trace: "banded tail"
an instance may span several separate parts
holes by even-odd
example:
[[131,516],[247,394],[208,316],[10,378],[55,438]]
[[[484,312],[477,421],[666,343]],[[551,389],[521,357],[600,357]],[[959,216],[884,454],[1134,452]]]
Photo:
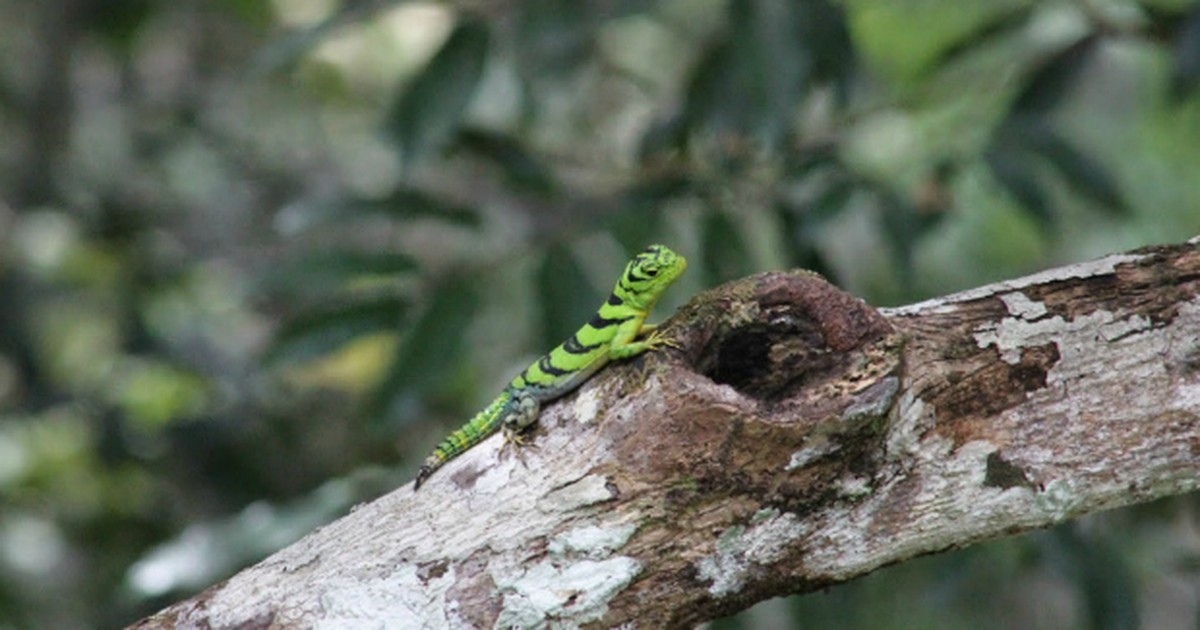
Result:
[[414,491],[420,488],[424,481],[447,462],[480,442],[498,430],[501,425],[505,409],[513,399],[512,393],[506,389],[487,407],[476,415],[467,423],[444,439],[424,461],[420,468],[414,483]]

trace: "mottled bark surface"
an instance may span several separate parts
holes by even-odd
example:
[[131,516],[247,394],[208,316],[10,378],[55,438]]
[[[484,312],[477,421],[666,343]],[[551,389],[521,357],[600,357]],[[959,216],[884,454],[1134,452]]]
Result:
[[805,273],[757,275],[699,295],[667,324],[682,347],[606,369],[573,395],[545,409],[524,466],[493,437],[449,465],[415,495],[410,484],[359,509],[223,583],[141,622],[138,627],[402,627],[683,626],[730,613],[771,596],[808,591],[926,553],[1053,524],[1094,511],[1195,490],[1200,484],[1200,246],[1196,243],[1117,255],[882,313]]

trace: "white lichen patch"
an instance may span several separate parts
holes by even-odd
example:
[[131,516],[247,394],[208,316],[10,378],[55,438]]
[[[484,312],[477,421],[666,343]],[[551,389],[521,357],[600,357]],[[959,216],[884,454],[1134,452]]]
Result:
[[[948,447],[953,449],[942,474],[943,478],[935,481],[939,483],[944,481],[948,483],[980,488],[984,487],[987,469],[986,464],[987,457],[996,451],[997,447],[991,442],[984,440],[974,440],[955,447],[948,443],[939,444],[929,441],[926,446],[932,446],[936,451],[936,457],[945,458],[947,454],[944,449]],[[952,516],[957,508],[948,508]],[[971,509],[970,506],[963,506],[963,509]]]
[[607,477],[600,475],[588,475],[578,480],[549,492],[538,500],[537,507],[541,510],[548,513],[559,513],[572,511],[586,506],[611,500],[614,498],[613,490],[609,487]]
[[1009,313],[1014,317],[1025,320],[1031,320],[1039,318],[1043,316],[1048,312],[1046,306],[1042,302],[1032,300],[1021,291],[1015,291],[998,296],[1006,306]]
[[1075,487],[1073,481],[1066,479],[1055,479],[1046,484],[1043,490],[1037,494],[1035,503],[1038,510],[1053,522],[1060,522],[1073,515],[1077,512],[1084,499]]
[[600,561],[587,559],[565,564],[549,560],[537,563],[508,580],[501,576],[497,576],[497,585],[504,595],[503,609],[494,625],[499,628],[544,628],[553,619],[568,618],[574,623],[583,623],[600,619],[607,610],[608,603],[634,580],[641,570],[641,564],[629,557],[615,557]]
[[1135,316],[1119,319],[1110,311],[1098,310],[1068,322],[1060,316],[1049,317],[1033,321],[1028,321],[1014,317],[1005,318],[996,323],[983,326],[974,334],[978,347],[983,348],[994,345],[998,349],[1003,360],[1014,365],[1020,362],[1022,349],[1052,343],[1058,344],[1062,359],[1067,360],[1070,353],[1092,353],[1095,345],[1088,343],[1062,343],[1064,339],[1075,338],[1082,342],[1099,331],[1101,339],[1110,340],[1148,329],[1151,324],[1145,317]]
[[805,466],[821,457],[828,455],[838,450],[841,446],[823,434],[814,434],[809,437],[802,448],[792,453],[789,462],[786,466],[786,471],[796,470]]
[[590,424],[594,423],[598,416],[602,407],[603,395],[602,388],[598,387],[588,387],[580,391],[574,402],[574,416],[580,424]]
[[886,438],[886,452],[889,459],[894,460],[906,458],[917,452],[921,445],[920,439],[935,422],[933,408],[926,405],[924,401],[915,395],[912,389],[906,389],[901,395],[897,403],[892,422]]
[[871,494],[872,488],[868,478],[856,476],[850,476],[839,479],[836,484],[837,491],[840,496],[852,499],[860,498]]
[[1044,271],[1025,277],[971,289],[951,295],[897,308],[879,309],[887,316],[922,315],[954,312],[961,303],[1021,290],[1027,287],[1058,281],[1077,278],[1087,278],[1114,274],[1118,265],[1137,262],[1143,259],[1144,255],[1117,254],[1090,261]]
[[[482,472],[474,479],[474,489],[477,494],[492,495],[511,483],[514,473],[519,469],[523,468],[521,461],[513,452],[502,453],[502,435],[477,446],[460,456],[461,462],[450,462],[464,467],[475,466]],[[478,450],[478,462],[466,458],[474,456],[474,450]],[[522,458],[527,455],[522,453]]]
[[757,567],[778,560],[786,548],[805,534],[806,528],[794,514],[787,513],[763,519],[748,527],[739,525],[728,529],[722,534],[714,554],[700,559],[696,564],[699,577],[710,582],[709,593],[716,597],[722,597],[740,591],[753,570]]
[[1182,382],[1176,387],[1172,399],[1176,402],[1175,406],[1179,408],[1189,408],[1194,409],[1200,406],[1200,380],[1189,382]]
[[[450,626],[445,617],[445,594],[457,579],[452,568],[437,578],[422,582],[417,574],[417,566],[409,564],[398,567],[393,573],[365,581],[358,576],[336,577],[325,580],[315,592],[316,597],[301,605],[290,607],[273,621],[281,627],[291,626],[329,629],[371,626],[383,619],[422,619],[431,625]],[[211,612],[209,621],[216,627],[225,627],[224,622],[229,621],[232,626],[243,620],[244,609],[233,609],[228,619]]]
[[574,528],[553,537],[548,544],[548,550],[551,555],[561,557],[569,555],[586,557],[596,559],[606,557],[625,545],[638,527],[634,524],[630,523],[605,527],[590,525]]

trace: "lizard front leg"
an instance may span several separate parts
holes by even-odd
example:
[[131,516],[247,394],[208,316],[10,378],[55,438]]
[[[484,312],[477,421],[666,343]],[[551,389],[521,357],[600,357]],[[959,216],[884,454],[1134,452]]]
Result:
[[656,324],[648,324],[644,323],[645,313],[621,324],[609,345],[609,358],[614,359],[624,359],[633,357],[650,350],[665,346],[670,347],[678,347],[677,342],[663,335]]

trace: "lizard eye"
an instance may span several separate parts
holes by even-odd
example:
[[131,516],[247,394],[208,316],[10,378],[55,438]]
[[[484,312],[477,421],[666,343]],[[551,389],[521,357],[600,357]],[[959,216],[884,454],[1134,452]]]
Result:
[[650,277],[655,277],[659,273],[659,269],[655,268],[652,268],[645,270],[646,275]]

